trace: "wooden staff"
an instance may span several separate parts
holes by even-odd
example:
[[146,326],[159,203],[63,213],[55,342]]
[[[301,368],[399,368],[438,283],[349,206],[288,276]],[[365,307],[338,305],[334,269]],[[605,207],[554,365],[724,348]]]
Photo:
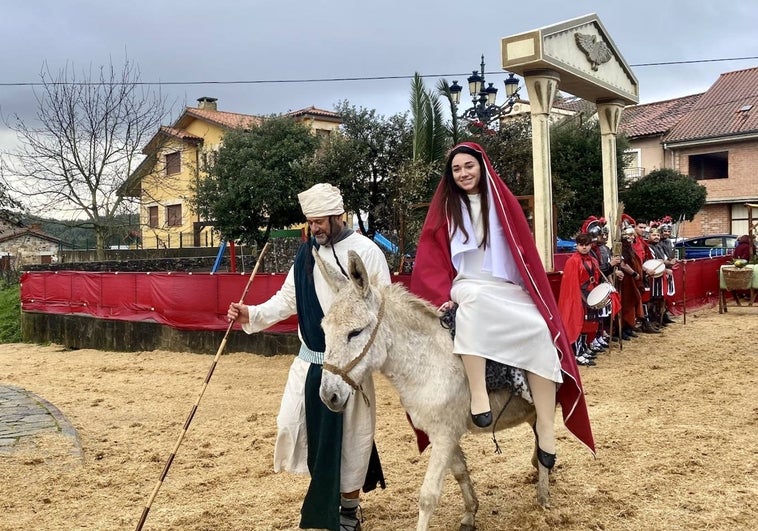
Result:
[[[623,321],[622,317],[623,311],[623,306],[618,310],[616,317],[617,321],[617,325],[618,343],[619,351],[623,351]],[[618,289],[620,307],[623,303],[623,298],[621,282],[618,282]],[[611,316],[611,324],[613,321],[613,316]]]
[[[682,263],[682,279],[683,301],[683,324],[686,324],[686,248],[682,245],[681,250],[682,255],[681,259]],[[673,245],[675,246],[678,240],[678,236],[681,224],[683,224],[685,217],[683,212],[679,217],[676,225],[676,229],[674,235],[674,241]],[[678,259],[679,254],[675,248],[674,251]]]
[[[187,417],[182,430],[157,482],[146,504],[136,528],[136,531],[141,531],[147,517],[152,504],[166,476],[194,416],[198,408],[200,401],[203,396],[220,357],[225,348],[228,336],[234,324],[233,319],[228,325],[224,336],[204,381],[198,396]],[[262,249],[254,268],[250,276],[238,304],[242,304],[256,274],[264,256],[268,250],[269,244],[268,241]]]
[[[614,240],[612,244],[612,249],[611,256],[621,256],[621,250],[622,246],[621,239],[623,236],[622,231],[623,221],[623,217],[625,206],[623,202],[619,202],[617,206],[616,219],[614,225]],[[620,351],[623,351],[623,322],[622,318],[623,310],[623,304],[622,281],[616,277],[616,272],[621,267],[618,265],[613,267],[612,277],[614,281],[614,286],[617,286],[617,292],[619,296],[619,305],[621,306],[616,316],[617,322],[618,346]],[[609,332],[612,342],[613,321],[614,317],[612,311],[612,304],[611,311]]]
[[[613,315],[613,303],[611,299],[609,303],[610,307],[610,315],[609,319],[610,323],[609,328],[609,339],[612,343],[613,334],[614,330],[613,325],[614,316]],[[598,271],[606,283],[610,284],[619,295],[619,301],[621,301],[621,286],[616,287],[616,283],[611,281],[602,271]],[[621,310],[617,313],[618,319],[618,334],[619,350],[621,351],[623,348],[621,341],[622,341],[621,334]],[[615,273],[617,266],[614,266],[612,277],[615,282]]]

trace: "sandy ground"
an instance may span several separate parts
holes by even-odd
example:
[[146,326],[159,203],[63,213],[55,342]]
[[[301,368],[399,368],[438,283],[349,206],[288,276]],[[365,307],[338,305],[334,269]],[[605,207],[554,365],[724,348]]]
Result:
[[[758,528],[758,346],[758,308],[729,308],[728,315],[705,309],[655,336],[645,335],[599,357],[598,366],[581,368],[598,450],[596,459],[559,425],[558,462],[551,476],[552,508],[546,511],[536,505],[530,429],[526,426],[498,434],[503,455],[496,455],[489,437],[466,435],[464,445],[480,501],[479,530],[745,530]],[[19,385],[55,404],[78,431],[84,460],[71,457],[69,441],[59,434],[39,437],[0,460],[0,529],[134,529],[200,393],[214,357],[171,352],[112,353],[90,350],[66,351],[55,345],[12,344],[0,346],[0,384]],[[296,529],[307,478],[273,473],[271,464],[278,406],[291,358],[231,353],[222,355],[166,477],[151,506],[144,529],[179,530],[255,530]],[[415,530],[417,494],[428,456],[419,456],[396,394],[383,377],[377,377],[378,444],[389,488],[363,495],[364,530]],[[432,529],[457,529],[463,502],[452,477],[448,475],[441,503],[432,520]]]

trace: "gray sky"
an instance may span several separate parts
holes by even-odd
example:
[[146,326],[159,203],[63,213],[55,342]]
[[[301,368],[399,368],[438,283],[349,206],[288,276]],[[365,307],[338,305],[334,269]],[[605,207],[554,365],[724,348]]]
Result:
[[[195,106],[198,96],[218,97],[219,110],[256,114],[280,113],[313,105],[331,110],[338,101],[346,99],[356,106],[372,108],[384,115],[407,111],[411,76],[416,72],[458,80],[462,86],[485,54],[489,82],[496,82],[502,97],[500,38],[595,12],[639,80],[641,104],[705,91],[724,72],[758,66],[758,59],[657,66],[634,66],[649,63],[697,61],[758,56],[755,22],[758,18],[758,3],[706,0],[638,0],[633,2],[613,0],[535,0],[524,2],[482,1],[483,10],[475,14],[472,2],[441,0],[213,0],[139,0],[107,2],[100,0],[3,0],[0,21],[0,34],[4,43],[0,72],[0,113],[5,121],[14,113],[32,121],[36,105],[32,87],[8,84],[38,82],[43,61],[55,72],[68,64],[79,70],[110,64],[122,65],[125,54],[140,67],[142,82],[218,82],[406,76],[402,79],[303,83],[247,83],[199,85],[163,85],[162,92],[178,103],[171,117],[176,119],[184,105]],[[13,145],[13,136],[0,123],[0,150]],[[425,79],[428,88],[435,87],[438,77]]]

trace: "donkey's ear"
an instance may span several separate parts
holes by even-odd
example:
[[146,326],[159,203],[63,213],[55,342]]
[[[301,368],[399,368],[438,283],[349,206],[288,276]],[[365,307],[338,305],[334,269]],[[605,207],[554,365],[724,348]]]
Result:
[[349,273],[351,281],[358,291],[361,296],[365,298],[369,292],[370,288],[369,276],[362,260],[355,250],[349,250],[348,255]]
[[318,253],[315,247],[312,250],[312,254],[318,267],[331,290],[336,294],[340,289],[348,284],[348,279],[340,272],[336,270],[333,266],[322,259]]

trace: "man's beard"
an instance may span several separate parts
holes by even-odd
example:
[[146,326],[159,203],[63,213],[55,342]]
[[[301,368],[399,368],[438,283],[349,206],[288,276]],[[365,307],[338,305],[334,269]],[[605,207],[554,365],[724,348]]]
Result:
[[314,238],[315,238],[317,243],[322,246],[324,245],[328,245],[331,241],[332,239],[330,235],[326,233],[323,233],[319,235],[315,235]]

